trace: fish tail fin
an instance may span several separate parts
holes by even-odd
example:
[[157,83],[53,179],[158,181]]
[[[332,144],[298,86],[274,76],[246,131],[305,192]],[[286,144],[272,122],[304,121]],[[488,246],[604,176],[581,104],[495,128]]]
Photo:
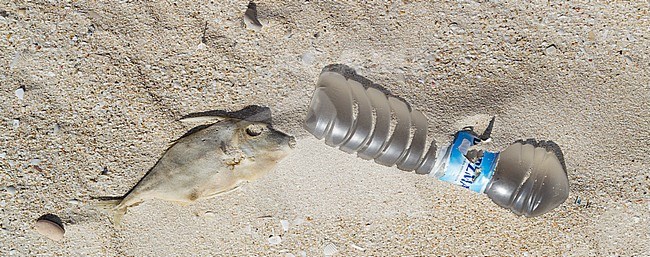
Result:
[[120,228],[122,218],[126,213],[126,207],[118,208],[118,206],[122,203],[123,197],[100,197],[94,199],[99,200],[93,204],[100,209],[113,214],[113,223],[116,228]]

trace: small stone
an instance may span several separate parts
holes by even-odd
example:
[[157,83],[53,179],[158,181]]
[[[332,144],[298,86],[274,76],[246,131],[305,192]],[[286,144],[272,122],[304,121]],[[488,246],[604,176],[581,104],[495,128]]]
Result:
[[280,244],[282,240],[280,236],[276,235],[272,236],[270,236],[268,240],[269,244],[274,245]]
[[[59,241],[63,239],[65,231],[63,227],[60,223],[60,219],[56,216],[51,214],[47,214],[38,219],[35,225],[36,231],[42,235],[50,239],[55,241]],[[57,221],[50,220],[52,219],[57,219]]]
[[595,41],[596,36],[594,32],[593,31],[589,31],[587,35],[588,40],[593,41]]
[[67,201],[69,202],[67,203],[76,205],[80,204],[80,201],[76,199],[71,199]]
[[354,244],[349,245],[353,248],[354,248],[360,251],[365,251],[365,249],[355,244]]
[[12,124],[12,125],[14,128],[18,128],[20,124],[20,120],[18,119],[13,119]]
[[312,64],[315,59],[315,57],[313,53],[309,52],[305,53],[301,56],[301,61],[305,64],[309,65]]
[[55,123],[53,129],[53,133],[54,135],[58,135],[60,133],[61,129],[60,125],[57,123]]
[[39,165],[41,162],[42,161],[38,158],[35,158],[30,161],[30,165],[35,166]]
[[7,154],[6,152],[1,152],[0,154],[0,158],[5,158]]
[[16,97],[21,100],[25,99],[24,98],[24,94],[25,92],[23,87],[19,87],[21,88],[18,88],[15,92]]
[[6,205],[6,201],[5,200],[1,200],[0,203],[0,207],[4,208]]
[[287,232],[289,229],[289,222],[286,220],[281,220],[280,222],[284,232]]
[[557,51],[557,50],[556,46],[552,44],[552,45],[547,46],[545,50],[546,55],[554,55]]
[[9,187],[5,187],[7,188],[5,189],[8,194],[12,195],[16,194],[17,191],[15,187],[13,186],[7,186]]
[[203,216],[207,218],[210,218],[211,219],[215,217],[217,215],[214,212],[210,211],[206,211]]

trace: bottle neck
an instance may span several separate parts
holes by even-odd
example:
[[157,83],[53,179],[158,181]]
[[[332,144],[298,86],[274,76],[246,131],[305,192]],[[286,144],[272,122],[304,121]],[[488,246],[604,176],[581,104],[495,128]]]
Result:
[[433,170],[430,174],[440,180],[459,185],[476,192],[483,193],[493,175],[499,153],[486,151],[478,149],[471,149],[472,146],[479,144],[481,141],[473,132],[464,130],[457,133],[452,143],[438,150]]

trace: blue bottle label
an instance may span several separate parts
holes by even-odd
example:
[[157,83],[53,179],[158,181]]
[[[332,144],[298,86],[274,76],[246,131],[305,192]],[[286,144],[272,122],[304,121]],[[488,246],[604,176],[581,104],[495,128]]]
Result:
[[483,193],[493,174],[499,152],[480,151],[475,156],[471,156],[472,160],[467,158],[467,154],[471,146],[478,144],[481,140],[471,132],[467,131],[460,131],[457,134],[453,143],[447,151],[441,161],[447,163],[442,163],[441,167],[444,172],[438,179],[462,186],[476,192]]

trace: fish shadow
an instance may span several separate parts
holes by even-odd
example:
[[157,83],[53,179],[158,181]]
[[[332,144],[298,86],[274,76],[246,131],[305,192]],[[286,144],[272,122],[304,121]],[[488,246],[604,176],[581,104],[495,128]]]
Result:
[[[237,111],[215,110],[201,112],[191,113],[182,117],[180,120],[185,119],[191,118],[208,117],[218,117],[236,119],[244,121],[257,122],[261,122],[270,125],[272,124],[272,116],[270,107],[255,105],[249,105]],[[175,142],[194,133],[210,126],[215,123],[205,124],[197,126],[189,130],[185,134],[173,141]]]

